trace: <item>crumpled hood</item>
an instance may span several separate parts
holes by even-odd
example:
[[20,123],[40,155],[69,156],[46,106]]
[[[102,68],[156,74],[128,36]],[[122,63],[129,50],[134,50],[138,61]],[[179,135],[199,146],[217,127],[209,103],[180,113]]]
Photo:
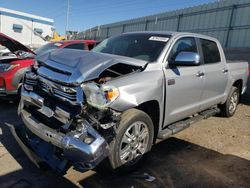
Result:
[[88,81],[96,78],[105,70],[111,66],[119,63],[131,65],[143,68],[147,63],[146,61],[134,59],[132,58],[114,55],[87,51],[68,49],[59,49],[52,52],[39,56],[35,59],[42,64],[38,70],[38,74],[53,80],[61,82],[68,84],[79,84],[85,81]]

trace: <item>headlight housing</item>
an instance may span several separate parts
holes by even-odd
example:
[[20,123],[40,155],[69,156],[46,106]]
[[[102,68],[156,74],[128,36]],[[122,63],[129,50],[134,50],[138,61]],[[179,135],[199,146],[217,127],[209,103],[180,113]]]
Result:
[[6,72],[16,67],[20,66],[20,64],[0,64],[0,72]]
[[92,106],[93,106],[100,109],[105,109],[115,100],[116,100],[119,95],[119,91],[116,87],[112,86],[106,85],[101,86],[93,82],[90,83],[82,84],[82,88],[86,97],[87,102]]

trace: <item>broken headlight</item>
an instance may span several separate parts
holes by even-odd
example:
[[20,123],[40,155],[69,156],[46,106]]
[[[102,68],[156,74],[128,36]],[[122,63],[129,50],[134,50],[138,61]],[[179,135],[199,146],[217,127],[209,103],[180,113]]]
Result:
[[90,83],[82,84],[82,88],[86,97],[87,102],[92,106],[93,106],[100,109],[104,109],[108,107],[110,103],[114,101],[119,95],[119,90],[116,88],[112,86],[107,86],[105,85],[101,86],[93,82]]

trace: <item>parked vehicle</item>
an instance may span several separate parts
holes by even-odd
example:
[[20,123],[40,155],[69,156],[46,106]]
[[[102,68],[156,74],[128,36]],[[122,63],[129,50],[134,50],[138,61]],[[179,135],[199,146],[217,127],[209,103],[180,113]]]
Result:
[[66,48],[71,49],[86,50],[90,50],[96,45],[97,41],[93,40],[63,40],[65,41],[52,42],[48,43],[45,45],[41,47],[34,51],[37,55],[41,55],[45,53],[47,53],[53,50],[57,49]]
[[156,139],[165,139],[188,127],[192,123],[219,113],[227,117],[234,116],[241,94],[245,93],[248,74],[248,63],[239,61],[233,62],[226,62],[223,50],[218,40],[207,36],[189,33],[167,32],[138,32],[124,34],[107,39],[94,48],[91,52],[82,52],[62,49],[40,57],[32,71],[26,73],[18,112],[25,125],[11,129],[14,135],[26,153],[39,167],[40,162],[45,162],[58,171],[65,172],[69,166],[73,165],[76,170],[83,171],[94,168],[107,157],[113,170],[119,167],[123,169],[134,168],[141,160],[145,153],[149,152]]
[[66,41],[56,42],[49,43],[38,49],[33,52],[32,50],[13,39],[1,33],[0,34],[0,46],[2,50],[0,52],[0,97],[10,97],[17,96],[22,84],[23,75],[26,71],[30,69],[30,66],[34,65],[34,58],[36,54],[41,55],[50,51],[54,49],[63,48],[75,49],[88,50],[93,48],[97,42],[93,40],[70,40]]
[[15,40],[1,33],[0,34],[0,41],[1,49],[0,60],[0,96],[9,96],[16,95],[21,87],[22,80],[24,73],[28,70],[30,66],[34,64],[34,59],[35,53],[31,50]]

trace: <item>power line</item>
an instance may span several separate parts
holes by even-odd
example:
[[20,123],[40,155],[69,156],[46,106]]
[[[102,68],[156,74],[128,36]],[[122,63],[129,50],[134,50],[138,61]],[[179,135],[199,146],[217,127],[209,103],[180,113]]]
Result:
[[[152,4],[153,6],[157,4],[155,1],[146,2],[143,0],[142,1],[137,0],[136,2],[134,1],[125,1],[113,4],[109,4],[107,3],[103,4],[99,4],[93,7],[92,6],[88,6],[88,4],[85,4],[85,8],[84,9],[80,8],[74,9],[73,7],[72,11],[77,12],[81,11],[85,13],[86,12],[94,12],[103,11],[107,11],[110,9],[124,8],[133,7],[134,7],[136,3],[138,6],[142,8],[146,6],[151,6],[147,8],[151,8]],[[174,1],[170,2],[166,2],[166,6],[175,5],[179,5],[180,3],[180,1],[178,2]],[[180,4],[186,3],[193,3],[193,1],[185,1]],[[202,2],[204,1],[199,1]],[[160,5],[159,7],[161,7]]]
[[[119,22],[125,20],[135,19],[147,16],[151,16],[156,14],[163,13],[170,11],[176,10],[176,6],[179,9],[183,8],[187,8],[187,6],[195,6],[199,5],[203,3],[204,5],[204,0],[192,0],[179,2],[173,1],[165,1],[166,10],[161,10],[164,5],[160,5],[156,2],[157,0],[153,1],[145,2],[145,0],[138,0],[136,1],[132,0],[128,0],[126,1],[118,2],[114,4],[110,4],[109,5],[107,1],[103,1],[98,4],[93,6],[89,6],[88,3],[84,3],[85,7],[80,9],[80,8],[74,9],[76,8],[72,7],[72,14],[79,15],[79,10],[83,11],[82,16],[86,19],[94,15],[99,15],[103,16],[101,18],[102,22],[104,22],[105,16],[105,14],[110,15],[114,15],[118,13],[121,13],[121,9],[122,7],[123,14],[126,10],[128,14],[133,11],[136,12],[137,16],[136,15],[132,16],[135,18],[130,18],[126,17],[125,19],[115,20],[114,17],[110,17],[108,22]],[[183,6],[177,6],[181,4]],[[160,13],[158,9],[161,9]],[[103,23],[97,23],[100,24],[105,24]],[[140,14],[143,13],[144,15]]]
[[[88,11],[103,9],[113,7],[117,7],[117,5],[120,6],[125,6],[131,4],[133,4],[134,6],[135,2],[134,0],[126,0],[128,1],[117,2],[114,4],[108,4],[108,2],[107,1],[97,2],[99,3],[93,6],[90,6],[94,4],[92,4],[88,5],[87,3],[83,5],[85,5],[85,6],[84,10],[83,8],[79,8],[79,7],[75,9],[76,8],[71,9],[74,11]],[[137,0],[138,3],[139,0]]]
[[[150,7],[143,7],[138,9],[138,7],[130,6],[132,7],[125,7],[127,8],[131,8],[126,11],[136,11],[137,13],[140,12],[146,12],[144,11],[160,8],[163,6],[156,5],[152,5],[151,7],[151,4]],[[105,14],[108,10],[107,9],[109,8],[103,8],[102,10],[96,11],[87,12],[83,15],[86,17],[87,16],[97,15],[101,15]],[[119,6],[115,7],[116,9],[109,12],[109,15],[116,14],[117,12],[121,12],[121,10],[117,8],[121,7]],[[168,3],[167,5],[168,9],[170,7],[174,7],[179,3],[174,2],[172,3]],[[199,0],[195,0],[197,1],[192,1],[192,3],[198,3],[202,1]],[[168,10],[164,11],[162,10],[160,13],[164,13],[165,12],[170,11],[172,10]],[[151,14],[160,14],[158,13],[160,12],[151,13],[153,12],[149,13],[149,14],[153,15]],[[191,3],[189,3],[184,3],[184,5],[187,5]],[[181,7],[181,8],[185,8],[183,7],[185,6]],[[149,6],[149,5],[146,5],[148,6]],[[147,14],[146,16],[148,16]]]

